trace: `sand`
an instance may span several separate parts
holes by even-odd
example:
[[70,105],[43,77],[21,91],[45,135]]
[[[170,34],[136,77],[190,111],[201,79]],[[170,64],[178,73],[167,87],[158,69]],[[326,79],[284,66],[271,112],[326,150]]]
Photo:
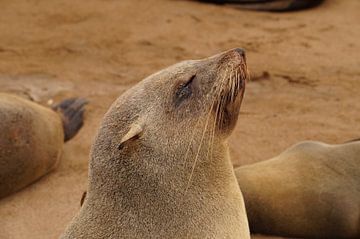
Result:
[[87,185],[87,173],[90,147],[102,118],[111,103],[124,91],[148,75],[181,60],[202,58],[235,47],[244,47],[247,51],[248,63],[253,79],[248,85],[239,121],[230,141],[231,151],[235,165],[242,165],[269,159],[294,143],[305,139],[319,140],[331,143],[339,143],[360,136],[360,56],[360,2],[356,0],[329,0],[319,7],[308,11],[281,14],[245,11],[222,6],[209,5],[190,1],[132,0],[89,0],[85,1],[57,0],[50,1],[30,0],[1,0],[0,8],[0,91],[21,94],[45,105],[50,100],[57,102],[66,97],[79,96],[88,98],[90,102],[87,108],[85,126],[75,138],[65,145],[61,163],[56,170],[22,191],[0,201],[0,239],[28,239],[57,238],[79,209],[80,198]]

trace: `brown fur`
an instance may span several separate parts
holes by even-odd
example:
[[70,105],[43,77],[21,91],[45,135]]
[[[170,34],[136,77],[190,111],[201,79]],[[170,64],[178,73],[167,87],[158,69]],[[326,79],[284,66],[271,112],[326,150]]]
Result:
[[0,141],[0,198],[15,192],[29,184],[55,168],[60,158],[64,137],[62,122],[58,114],[52,110],[16,96],[0,93],[0,130],[1,134]]
[[56,106],[52,110],[30,101],[11,94],[0,93],[0,130],[1,134],[0,139],[0,198],[4,197],[23,188],[38,179],[52,170],[57,166],[62,150],[63,143],[75,136],[83,124],[84,105],[88,102],[86,100],[75,98],[65,100]]
[[318,142],[302,142],[292,147],[273,159],[235,169],[239,184],[244,195],[251,231],[256,232],[290,237],[311,238],[360,238],[360,142],[355,142],[338,145],[330,145]]
[[161,71],[147,78],[129,90],[117,99],[105,116],[92,149],[89,176],[89,184],[86,199],[79,213],[68,227],[62,238],[226,238],[250,238],[247,220],[242,195],[238,187],[229,156],[226,140],[235,125],[241,102],[246,74],[246,68],[243,52],[237,49],[203,60],[182,62]]

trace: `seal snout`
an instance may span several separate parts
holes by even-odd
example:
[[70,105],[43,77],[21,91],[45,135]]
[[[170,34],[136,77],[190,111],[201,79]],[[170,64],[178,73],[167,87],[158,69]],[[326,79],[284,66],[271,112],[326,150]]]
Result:
[[232,50],[237,53],[238,54],[240,54],[238,55],[244,59],[246,58],[246,54],[244,49],[240,48],[236,48]]
[[246,53],[244,49],[240,48],[235,48],[222,53],[218,59],[218,63],[220,67],[233,71],[237,71],[240,75],[241,76],[241,80],[246,80],[248,77],[248,73],[246,59]]
[[225,52],[225,58],[231,57],[231,60],[236,61],[240,64],[246,64],[246,53],[244,49],[240,48],[235,48],[231,50],[230,50],[227,52]]
[[216,86],[219,86],[220,90],[220,94],[218,94],[218,103],[214,108],[217,120],[217,124],[219,129],[227,134],[229,134],[236,124],[245,89],[246,81],[248,78],[248,72],[246,62],[246,57],[245,50],[238,48],[233,49],[223,53],[217,58],[220,70],[219,71],[219,76],[217,80]]

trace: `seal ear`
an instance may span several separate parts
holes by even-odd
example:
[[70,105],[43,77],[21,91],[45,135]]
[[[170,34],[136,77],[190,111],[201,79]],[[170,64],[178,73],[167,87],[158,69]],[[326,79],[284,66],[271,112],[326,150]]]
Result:
[[120,142],[120,145],[118,147],[119,150],[123,148],[125,142],[126,142],[132,139],[139,137],[139,136],[143,131],[143,125],[138,123],[133,123],[130,128],[128,132],[124,135]]

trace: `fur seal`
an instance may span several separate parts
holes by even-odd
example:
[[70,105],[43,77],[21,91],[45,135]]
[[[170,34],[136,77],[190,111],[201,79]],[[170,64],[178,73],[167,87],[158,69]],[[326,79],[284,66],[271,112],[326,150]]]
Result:
[[305,141],[291,147],[276,157],[269,160],[242,167],[236,169],[236,175],[244,196],[251,232],[291,237],[308,238],[360,238],[360,141],[336,145],[329,145],[321,142]]
[[17,96],[0,92],[0,130],[1,134],[0,139],[0,198],[4,197],[23,188],[55,168],[58,164],[62,149],[63,143],[73,137],[81,127],[83,123],[83,107],[86,101],[82,99],[68,99],[53,108],[53,110]]
[[250,234],[243,199],[237,183],[230,159],[228,147],[226,142],[236,123],[244,91],[247,72],[244,50],[234,49],[203,60],[192,60],[179,63],[148,77],[127,91],[116,100],[104,117],[92,148],[89,170],[89,182],[86,199],[78,214],[72,221],[61,238],[65,239],[76,238],[227,238],[250,239]]

